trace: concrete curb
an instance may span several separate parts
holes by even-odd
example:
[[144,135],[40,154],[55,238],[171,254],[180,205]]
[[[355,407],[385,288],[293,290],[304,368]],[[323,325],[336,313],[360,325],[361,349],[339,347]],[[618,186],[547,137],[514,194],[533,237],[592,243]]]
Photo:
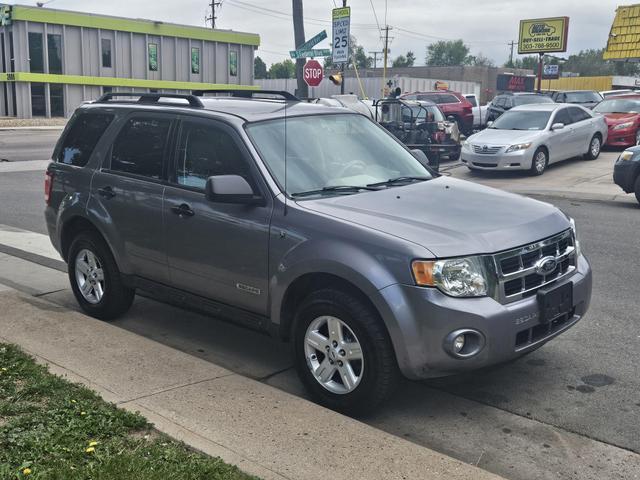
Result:
[[216,456],[264,479],[389,478],[418,479],[499,479],[495,475],[374,428],[262,383],[244,377],[218,366],[122,329],[40,299],[9,290],[0,294],[0,329],[2,341],[16,344],[51,368],[52,372],[89,386],[108,400],[128,409],[141,412],[160,430],[208,454]]

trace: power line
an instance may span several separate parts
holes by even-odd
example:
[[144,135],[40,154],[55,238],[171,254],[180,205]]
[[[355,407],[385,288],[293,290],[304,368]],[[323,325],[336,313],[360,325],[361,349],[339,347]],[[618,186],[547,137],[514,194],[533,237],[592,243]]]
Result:
[[378,19],[375,8],[373,4],[373,0],[370,0],[371,7],[373,11],[374,16],[378,30],[381,31],[380,25]]

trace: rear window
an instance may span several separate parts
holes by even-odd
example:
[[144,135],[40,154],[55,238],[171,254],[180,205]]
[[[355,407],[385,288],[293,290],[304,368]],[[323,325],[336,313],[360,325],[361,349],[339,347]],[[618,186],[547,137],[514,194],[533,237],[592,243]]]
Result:
[[417,100],[428,100],[438,104],[459,103],[459,99],[455,95],[444,93],[429,93],[425,94],[421,94],[417,95]]
[[82,167],[87,164],[98,142],[107,128],[112,122],[114,115],[105,113],[81,113],[75,119],[63,141],[62,145],[55,159],[55,162]]
[[514,101],[515,105],[535,104],[544,103],[555,103],[550,97],[541,95],[523,95],[521,96],[514,96]]
[[566,102],[571,103],[584,103],[601,102],[602,98],[599,93],[591,91],[584,91],[580,92],[570,92],[566,93]]

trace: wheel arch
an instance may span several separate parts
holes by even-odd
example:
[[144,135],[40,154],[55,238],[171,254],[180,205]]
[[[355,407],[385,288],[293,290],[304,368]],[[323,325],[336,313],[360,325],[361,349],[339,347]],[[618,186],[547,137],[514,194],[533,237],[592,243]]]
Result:
[[68,263],[68,253],[74,238],[79,232],[86,231],[92,232],[100,236],[110,250],[116,261],[118,263],[118,258],[103,232],[90,220],[83,216],[77,215],[66,220],[62,225],[60,237],[60,252],[64,260]]

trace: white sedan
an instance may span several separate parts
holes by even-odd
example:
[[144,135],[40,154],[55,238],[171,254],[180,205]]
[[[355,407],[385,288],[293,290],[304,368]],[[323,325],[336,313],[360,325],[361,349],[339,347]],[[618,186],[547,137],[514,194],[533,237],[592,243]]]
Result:
[[606,142],[608,129],[604,117],[580,106],[572,104],[545,104],[523,105],[512,109],[502,115],[486,129],[469,137],[462,145],[461,160],[472,170],[526,170],[535,175],[542,175],[549,164],[579,156],[592,160],[599,156],[602,145]]

